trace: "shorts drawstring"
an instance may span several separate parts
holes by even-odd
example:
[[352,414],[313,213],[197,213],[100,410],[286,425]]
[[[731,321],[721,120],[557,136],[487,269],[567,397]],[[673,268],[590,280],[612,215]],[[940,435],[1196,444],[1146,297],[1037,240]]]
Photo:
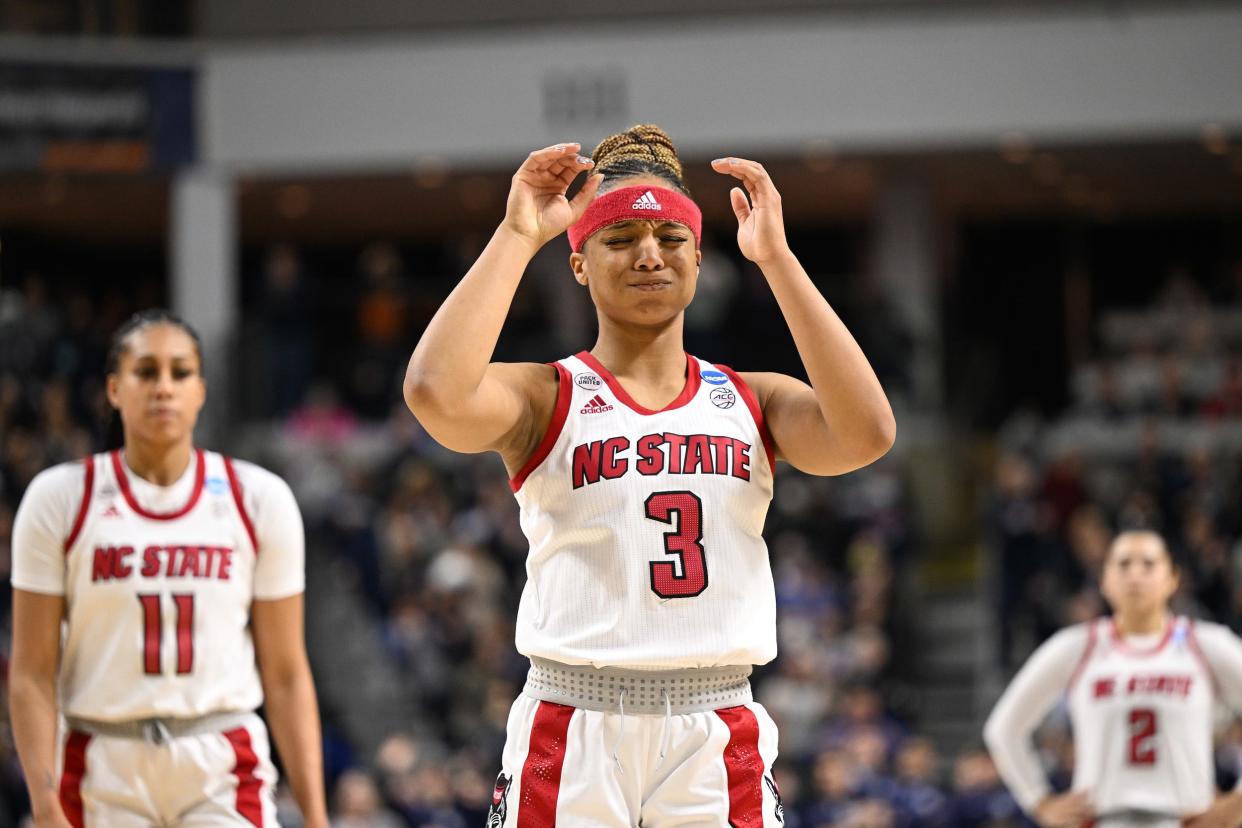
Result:
[[612,753],[614,761],[620,773],[624,776],[624,769],[619,757],[619,751],[623,738],[625,721],[624,704],[624,700],[626,693],[626,689],[622,687],[619,697],[618,702],[620,721],[619,721],[617,738],[614,744]]
[[657,769],[661,766],[667,751],[667,739],[671,729],[671,699],[667,690],[662,688],[661,692],[665,705],[665,716],[661,732],[659,756],[659,760],[657,764]]

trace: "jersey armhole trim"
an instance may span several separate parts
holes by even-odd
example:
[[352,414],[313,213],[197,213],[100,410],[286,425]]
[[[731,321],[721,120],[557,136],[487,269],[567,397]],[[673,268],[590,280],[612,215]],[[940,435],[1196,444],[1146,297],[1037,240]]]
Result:
[[1085,669],[1089,661],[1097,642],[1097,637],[1098,619],[1089,622],[1088,631],[1088,640],[1083,652],[1067,684],[1066,693],[1072,691],[1081,675]]
[[761,406],[754,392],[738,373],[728,366],[718,365],[721,370],[728,376],[737,388],[753,418],[758,428],[768,461],[770,469],[774,477],[776,471],[774,445],[770,432],[767,426]]
[[89,456],[84,460],[85,472],[84,488],[79,508],[70,532],[63,545],[63,552],[67,555],[76,541],[84,524],[92,497],[95,468],[95,456]]
[[1197,638],[1195,621],[1186,616],[1183,620],[1186,631],[1186,640],[1193,655],[1199,662],[1209,677],[1214,694],[1217,699],[1222,698],[1219,683],[1213,670]]
[[572,397],[571,378],[568,370],[560,362],[551,363],[558,373],[558,385],[556,401],[551,421],[535,451],[510,482],[510,488],[515,493],[519,491],[529,475],[537,469],[550,453],[561,433],[567,418]]
[[229,481],[231,492],[240,517],[250,539],[256,558],[258,557],[260,550],[254,525],[245,506],[242,487],[233,465],[231,457],[221,455]]

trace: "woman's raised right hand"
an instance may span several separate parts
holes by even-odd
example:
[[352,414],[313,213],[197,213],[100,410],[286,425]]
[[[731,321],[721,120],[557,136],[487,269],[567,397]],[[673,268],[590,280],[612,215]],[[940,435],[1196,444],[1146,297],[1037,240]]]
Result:
[[562,233],[582,216],[596,192],[603,177],[597,174],[589,176],[572,201],[565,196],[571,183],[582,171],[591,169],[594,162],[579,155],[580,143],[566,143],[531,152],[513,177],[503,226],[515,234],[528,239],[538,247]]

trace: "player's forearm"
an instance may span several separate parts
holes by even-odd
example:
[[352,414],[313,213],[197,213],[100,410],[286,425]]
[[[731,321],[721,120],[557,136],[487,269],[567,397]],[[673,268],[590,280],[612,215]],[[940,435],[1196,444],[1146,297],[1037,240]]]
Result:
[[1031,741],[1031,728],[1026,727],[1024,722],[1017,721],[1014,710],[999,707],[988,719],[983,732],[984,740],[999,775],[1020,806],[1029,814],[1033,814],[1036,808],[1052,791]]
[[32,812],[36,819],[60,812],[56,771],[56,725],[57,719],[55,678],[25,676],[15,669],[11,672],[10,687],[10,712],[14,738],[30,795]]
[[265,692],[269,724],[291,788],[301,810],[306,828],[327,827],[327,820],[323,776],[321,731],[316,696],[310,673],[308,669],[266,683]]
[[478,259],[437,311],[415,348],[408,365],[404,386],[407,403],[416,415],[421,406],[432,406],[440,410],[452,410],[477,389],[482,381],[524,271],[537,249],[533,242],[500,226]]
[[789,252],[761,266],[790,330],[826,424],[835,438],[858,453],[861,466],[880,457],[892,446],[896,430],[895,419],[884,391],[865,355],[844,324],[811,280],[793,253]]

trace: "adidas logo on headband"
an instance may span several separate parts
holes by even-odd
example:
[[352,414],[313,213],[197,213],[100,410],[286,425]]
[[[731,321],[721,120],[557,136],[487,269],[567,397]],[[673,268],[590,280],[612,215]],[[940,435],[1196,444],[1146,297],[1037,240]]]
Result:
[[631,205],[631,209],[660,211],[663,209],[650,190],[649,190],[642,195]]

